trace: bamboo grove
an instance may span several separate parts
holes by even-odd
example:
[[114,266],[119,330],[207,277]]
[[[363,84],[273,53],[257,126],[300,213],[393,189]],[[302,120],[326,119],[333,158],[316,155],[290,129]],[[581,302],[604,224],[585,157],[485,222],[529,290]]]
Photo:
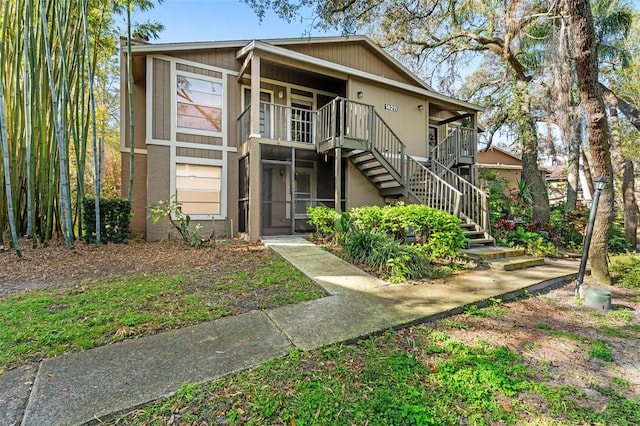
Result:
[[115,38],[113,34],[113,6],[110,1],[78,0],[4,0],[0,14],[2,30],[0,41],[0,119],[2,126],[2,161],[0,165],[0,245],[8,230],[13,245],[19,256],[18,235],[30,238],[34,244],[45,244],[53,238],[63,238],[68,246],[72,246],[76,237],[82,235],[81,214],[82,199],[88,195],[99,199],[100,188],[94,172],[99,169],[96,141],[96,120],[93,84],[97,62],[115,53]]

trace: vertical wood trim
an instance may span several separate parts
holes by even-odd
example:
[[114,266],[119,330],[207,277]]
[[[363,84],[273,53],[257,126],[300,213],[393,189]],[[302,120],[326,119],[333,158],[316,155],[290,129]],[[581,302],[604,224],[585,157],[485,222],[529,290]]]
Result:
[[257,242],[260,238],[261,228],[262,224],[261,217],[261,196],[260,192],[261,184],[261,160],[260,145],[257,140],[250,141],[249,166],[249,174],[250,178],[249,191],[249,221],[248,225],[249,237],[251,242]]
[[336,148],[335,151],[334,172],[335,176],[335,196],[334,194],[335,209],[338,213],[342,211],[341,201],[342,195],[342,178],[343,180],[342,171],[342,148]]
[[260,65],[261,67],[260,56],[253,53],[251,60],[251,102],[250,133],[250,137],[260,137],[259,119],[260,113]]
[[153,139],[153,121],[155,109],[153,107],[153,94],[155,90],[155,86],[153,83],[153,71],[154,73],[153,64],[154,60],[152,56],[147,56],[146,59],[147,76],[146,77],[146,118],[145,128],[146,126],[145,135],[145,147],[150,135]]

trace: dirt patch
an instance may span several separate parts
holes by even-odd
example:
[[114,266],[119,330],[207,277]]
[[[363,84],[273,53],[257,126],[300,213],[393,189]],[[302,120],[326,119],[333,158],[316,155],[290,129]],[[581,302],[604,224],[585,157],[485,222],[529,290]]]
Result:
[[180,241],[150,242],[131,241],[127,244],[109,244],[97,246],[78,241],[71,250],[60,242],[53,242],[46,247],[31,248],[29,241],[21,241],[22,258],[18,258],[13,250],[0,246],[0,297],[18,292],[83,281],[117,277],[132,273],[141,274],[174,274],[197,270],[202,272],[204,279],[210,274],[216,274],[225,269],[232,268],[241,260],[246,257],[248,251],[266,256],[271,253],[265,246],[248,244],[240,240],[220,240],[214,247],[192,248]]
[[[447,319],[454,327],[448,327],[447,332],[452,338],[469,345],[485,342],[492,346],[504,346],[521,354],[537,372],[538,381],[574,386],[582,391],[595,407],[603,407],[608,399],[601,390],[613,387],[620,389],[630,398],[638,398],[640,394],[640,298],[639,292],[622,288],[597,284],[597,287],[611,291],[614,310],[608,311],[599,311],[576,303],[573,285],[567,285],[536,296],[495,306],[496,314],[487,316],[468,314],[455,316]],[[610,357],[601,358],[608,350]],[[626,381],[627,385],[617,386]]]

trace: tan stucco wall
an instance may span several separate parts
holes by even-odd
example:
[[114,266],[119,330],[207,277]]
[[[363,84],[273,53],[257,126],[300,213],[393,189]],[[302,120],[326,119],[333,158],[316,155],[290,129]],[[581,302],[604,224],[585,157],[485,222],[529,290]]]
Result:
[[385,202],[384,198],[380,196],[377,189],[351,162],[347,162],[346,179],[346,198],[347,208],[364,206],[365,205],[376,205],[383,206]]
[[[408,154],[421,157],[427,157],[427,120],[426,115],[428,110],[426,99],[416,95],[393,88],[377,85],[357,79],[350,79],[348,86],[348,98],[374,106],[376,111],[399,138],[406,147]],[[398,111],[385,110],[385,104],[396,106]],[[360,90],[363,94],[362,98],[358,98],[357,94]],[[423,105],[423,109],[419,110],[418,105]]]
[[482,151],[482,150],[477,153],[477,159],[478,163],[483,164],[513,165],[521,166],[523,162],[519,159],[497,150],[491,148],[486,151]]
[[484,170],[494,170],[499,177],[506,179],[508,188],[511,190],[517,190],[517,182],[521,179],[521,175],[522,171],[520,167],[515,166],[512,168],[495,168],[488,165],[478,165],[477,171],[479,176]]

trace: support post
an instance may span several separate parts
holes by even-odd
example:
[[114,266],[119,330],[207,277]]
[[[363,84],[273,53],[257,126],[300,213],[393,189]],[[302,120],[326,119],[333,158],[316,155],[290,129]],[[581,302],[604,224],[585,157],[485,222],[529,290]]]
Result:
[[334,170],[335,182],[335,190],[334,194],[335,210],[338,212],[342,212],[342,207],[341,203],[342,195],[342,182],[343,178],[342,174],[342,148],[336,148],[334,152],[335,152]]
[[250,140],[249,166],[249,198],[248,202],[249,214],[247,229],[249,234],[250,241],[255,243],[259,240],[262,226],[261,220],[262,216],[261,209],[262,209],[261,196],[261,187],[262,175],[260,145],[258,140]]
[[261,64],[259,55],[254,54],[251,58],[251,90],[250,119],[250,127],[249,138],[261,138],[260,129],[260,82]]

